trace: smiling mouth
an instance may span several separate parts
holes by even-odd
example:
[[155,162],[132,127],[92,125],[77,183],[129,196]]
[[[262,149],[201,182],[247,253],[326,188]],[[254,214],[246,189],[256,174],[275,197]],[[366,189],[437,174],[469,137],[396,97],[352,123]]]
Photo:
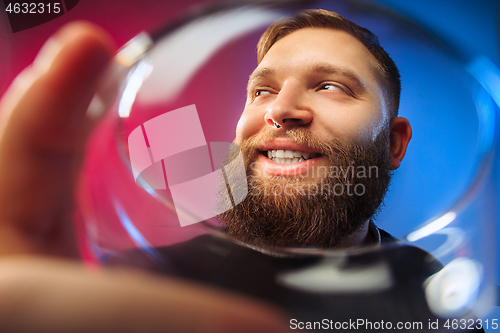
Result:
[[295,150],[268,150],[260,152],[265,156],[273,161],[273,162],[281,164],[292,164],[315,158],[322,156],[322,154],[318,153],[311,152],[307,152]]

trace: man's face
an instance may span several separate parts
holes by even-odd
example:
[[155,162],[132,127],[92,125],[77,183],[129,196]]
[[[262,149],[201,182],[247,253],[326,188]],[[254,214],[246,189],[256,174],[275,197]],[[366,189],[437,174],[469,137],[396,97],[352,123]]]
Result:
[[[385,106],[382,89],[377,79],[376,60],[360,41],[343,31],[321,28],[306,28],[291,33],[274,44],[251,76],[248,86],[246,105],[236,130],[236,143],[240,144],[245,140],[256,134],[268,132],[279,132],[298,127],[306,129],[314,138],[324,141],[335,139],[362,144],[372,144],[383,130],[387,130],[388,112]],[[254,166],[259,173],[266,176],[296,175],[306,173],[313,174],[307,170],[314,166],[326,165],[328,162],[325,156],[307,160],[301,163],[287,164],[276,163],[264,156],[265,152],[271,150],[290,150],[303,151],[312,153],[314,149],[299,146],[292,140],[285,138],[276,138],[262,143],[258,149],[264,153],[259,155]],[[274,127],[273,120],[283,127],[279,129]]]
[[[358,40],[343,31],[317,28],[307,28],[292,33],[275,43],[250,77],[246,105],[238,125],[235,143],[241,148],[245,161],[249,187],[249,193],[239,205],[220,215],[227,233],[243,241],[259,245],[333,247],[347,244],[346,240],[363,227],[381,204],[390,180],[389,118],[381,87],[377,79],[376,60]],[[227,172],[232,191],[247,186],[231,180],[232,172]]]

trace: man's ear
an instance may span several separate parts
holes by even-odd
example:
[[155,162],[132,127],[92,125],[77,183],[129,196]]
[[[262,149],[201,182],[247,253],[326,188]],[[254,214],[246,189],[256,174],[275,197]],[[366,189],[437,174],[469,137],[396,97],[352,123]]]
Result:
[[393,171],[398,168],[405,155],[408,144],[412,136],[412,130],[409,122],[406,118],[400,117],[396,117],[391,119],[390,124],[390,167]]

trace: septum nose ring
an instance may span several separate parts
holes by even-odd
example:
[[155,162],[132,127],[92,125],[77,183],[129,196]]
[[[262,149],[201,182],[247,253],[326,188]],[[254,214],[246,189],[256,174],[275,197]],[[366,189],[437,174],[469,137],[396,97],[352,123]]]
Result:
[[[277,123],[277,122],[272,119],[271,119],[273,122],[275,127],[278,129],[282,127],[283,126]],[[284,118],[283,123],[285,123],[285,119]]]

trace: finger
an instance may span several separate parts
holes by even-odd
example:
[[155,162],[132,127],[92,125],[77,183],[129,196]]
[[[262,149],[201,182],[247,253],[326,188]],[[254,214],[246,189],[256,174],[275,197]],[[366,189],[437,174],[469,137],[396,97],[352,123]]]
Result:
[[0,102],[1,127],[0,134],[0,254],[15,252],[65,254],[73,252],[76,248],[69,217],[72,210],[73,194],[77,167],[83,153],[84,138],[90,124],[84,115],[97,87],[99,76],[112,57],[113,49],[111,40],[103,31],[88,23],[76,22],[63,28],[45,44],[33,64],[24,70],[14,81]]
[[155,277],[137,272],[115,271],[87,272],[82,266],[68,262],[25,258],[23,259],[1,259],[0,264],[0,298],[5,301],[0,303],[0,332],[94,332],[178,332],[211,332],[215,333],[234,332],[244,333],[248,332],[271,333],[287,332],[282,314],[272,307],[221,292],[183,282]]

